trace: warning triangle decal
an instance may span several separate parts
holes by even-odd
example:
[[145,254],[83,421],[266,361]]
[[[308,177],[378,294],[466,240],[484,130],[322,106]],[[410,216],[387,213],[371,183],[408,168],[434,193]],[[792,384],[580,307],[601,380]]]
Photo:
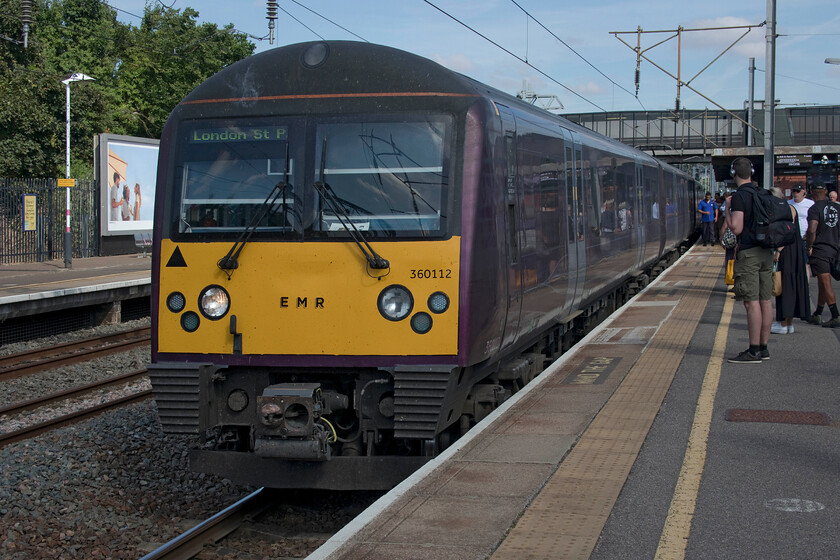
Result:
[[178,247],[176,248],[166,265],[166,267],[188,267]]

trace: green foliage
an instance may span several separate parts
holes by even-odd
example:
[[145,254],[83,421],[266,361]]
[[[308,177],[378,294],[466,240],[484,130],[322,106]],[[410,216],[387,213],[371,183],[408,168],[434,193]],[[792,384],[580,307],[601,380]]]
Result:
[[0,62],[0,177],[64,177],[65,143],[65,86],[60,82],[74,72],[81,72],[95,78],[95,82],[71,82],[71,148],[72,176],[79,178],[92,176],[92,137],[105,132],[152,138],[159,137],[170,112],[186,94],[208,77],[224,67],[253,53],[254,45],[230,26],[221,29],[213,24],[198,24],[199,13],[191,8],[180,10],[165,8],[159,3],[148,3],[139,26],[127,25],[118,21],[114,10],[101,0],[33,0],[33,21],[30,28],[28,49],[21,44],[20,0],[2,0],[0,6]]

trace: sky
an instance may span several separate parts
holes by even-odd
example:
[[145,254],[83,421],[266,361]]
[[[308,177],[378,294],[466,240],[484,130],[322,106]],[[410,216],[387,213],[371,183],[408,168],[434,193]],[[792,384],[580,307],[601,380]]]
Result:
[[[637,0],[589,0],[582,2],[555,0],[280,0],[274,41],[253,39],[257,53],[288,44],[317,40],[365,40],[415,53],[513,95],[524,89],[542,96],[556,96],[563,108],[559,113],[674,109],[677,97],[677,75],[698,93],[683,85],[679,93],[681,109],[741,109],[749,96],[749,57],[755,57],[755,100],[765,98],[767,0]],[[825,58],[840,58],[840,14],[836,0],[777,0],[777,25],[775,97],[782,106],[840,105],[840,65],[825,64]],[[125,23],[139,26],[145,3],[163,3],[178,10],[190,7],[199,12],[199,21],[232,26],[255,37],[267,37],[266,0],[105,0]],[[619,40],[618,36],[635,48],[638,39],[648,60],[641,60],[638,96],[635,83],[636,53]],[[753,26],[753,28],[718,30],[709,28]],[[668,33],[636,33],[638,29]],[[683,30],[678,46],[677,29]]]

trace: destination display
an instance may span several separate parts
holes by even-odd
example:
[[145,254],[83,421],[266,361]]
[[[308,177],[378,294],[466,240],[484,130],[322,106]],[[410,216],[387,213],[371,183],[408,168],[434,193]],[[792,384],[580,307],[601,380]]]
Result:
[[813,158],[811,154],[784,154],[780,155],[776,155],[776,167],[794,167],[811,166]]
[[256,126],[254,127],[225,127],[205,129],[197,129],[190,132],[189,139],[189,143],[199,143],[262,142],[268,141],[275,142],[288,140],[288,127],[282,126]]

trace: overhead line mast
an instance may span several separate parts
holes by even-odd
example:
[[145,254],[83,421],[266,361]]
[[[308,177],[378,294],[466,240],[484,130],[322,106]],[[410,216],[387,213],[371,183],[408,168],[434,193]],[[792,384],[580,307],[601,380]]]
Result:
[[[756,25],[697,28],[688,29],[681,27],[671,30],[644,30],[639,26],[635,31],[611,31],[610,33],[625,45],[636,53],[636,90],[638,95],[641,59],[645,60],[667,75],[676,80],[677,84],[677,91],[675,105],[675,120],[679,119],[681,87],[685,87],[708,101],[749,127],[759,132],[754,126],[697,90],[689,84],[700,75],[740,41],[753,29],[765,26],[767,22]],[[686,82],[682,80],[681,67],[682,34],[686,32],[696,32],[728,30],[733,29],[747,29],[744,33],[734,41],[707,65],[690,79]],[[651,60],[645,53],[675,38],[678,40],[677,55],[677,74],[675,75]],[[647,48],[643,49],[641,45],[641,35],[650,33],[659,34],[667,33],[671,35]],[[636,34],[637,41],[634,47],[619,35]]]

